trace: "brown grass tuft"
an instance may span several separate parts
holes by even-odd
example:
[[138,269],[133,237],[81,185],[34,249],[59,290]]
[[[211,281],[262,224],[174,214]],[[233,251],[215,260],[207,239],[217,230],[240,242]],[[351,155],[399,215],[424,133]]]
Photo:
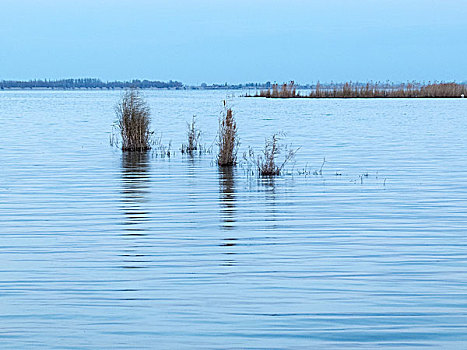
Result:
[[[294,158],[299,148],[295,149],[291,149],[285,145],[280,143],[280,134],[275,133],[269,139],[265,138],[265,145],[261,155],[256,156],[251,146],[248,151],[243,154],[243,158],[248,166],[253,165],[256,167],[259,176],[276,176],[281,174],[286,164]],[[285,154],[284,160],[278,164],[277,161],[277,156],[282,153]]]
[[270,139],[265,139],[265,147],[263,151],[262,150],[263,155],[257,157],[257,166],[260,176],[275,176],[280,174],[285,166],[295,155],[298,150],[285,149],[286,152],[284,161],[279,165],[276,162],[276,157],[282,152],[285,147],[279,144],[279,134],[273,134]]
[[151,149],[153,131],[152,133],[149,129],[150,121],[150,110],[148,105],[136,89],[132,89],[125,92],[121,100],[117,105],[115,109],[117,117],[117,126],[120,131],[123,151],[145,151]]

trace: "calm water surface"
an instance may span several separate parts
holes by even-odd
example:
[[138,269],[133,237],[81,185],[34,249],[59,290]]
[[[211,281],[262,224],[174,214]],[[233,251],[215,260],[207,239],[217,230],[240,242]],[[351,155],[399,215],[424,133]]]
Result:
[[[75,349],[405,349],[467,349],[467,100],[378,100],[273,100],[240,98],[224,92],[145,91],[153,113],[153,127],[166,145],[171,141],[176,154],[168,159],[155,154],[125,154],[109,145],[114,106],[122,92],[9,91],[0,93],[0,154],[0,348]],[[245,166],[219,171],[211,154],[189,158],[177,152],[185,138],[186,124],[195,113],[207,147],[213,143],[225,95],[236,113],[241,141],[240,154],[250,146],[259,151],[265,137],[276,131],[286,132],[286,142],[301,148],[287,175],[263,181],[249,175]],[[325,158],[322,175],[312,175]],[[306,167],[309,175],[298,175]]]

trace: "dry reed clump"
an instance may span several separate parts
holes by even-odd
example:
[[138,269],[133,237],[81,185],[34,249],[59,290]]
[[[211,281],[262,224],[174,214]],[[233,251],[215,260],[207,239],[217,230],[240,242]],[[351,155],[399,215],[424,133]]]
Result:
[[191,154],[195,151],[201,148],[200,142],[201,132],[196,126],[196,122],[195,117],[194,115],[191,123],[187,123],[187,144],[183,144],[181,150],[182,154],[185,153]]
[[467,95],[467,86],[462,84],[452,83],[430,83],[426,85],[414,82],[405,84],[379,83],[381,82],[363,84],[348,82],[337,85],[333,84],[323,88],[319,81],[309,95],[302,96],[296,92],[293,82],[282,85],[282,88],[279,92],[277,84],[273,85],[272,89],[260,91],[255,97],[278,98],[296,98],[300,97],[311,98],[459,98]]
[[115,109],[117,117],[117,126],[120,131],[123,151],[145,151],[151,149],[153,132],[149,131],[150,117],[150,110],[148,105],[140,94],[136,89],[132,89],[125,92],[121,100],[117,105]]
[[[235,119],[231,108],[227,108],[224,116],[220,119],[219,124],[219,152],[217,160],[218,165],[222,167],[228,166],[232,166],[236,164],[237,152],[238,145],[237,128]],[[224,100],[224,106],[226,104]]]
[[[244,159],[247,163],[255,165],[260,176],[276,176],[281,174],[286,164],[294,158],[298,150],[299,149],[291,149],[279,143],[280,139],[279,134],[274,134],[269,139],[265,138],[265,145],[261,155],[255,156],[254,151],[250,148],[248,153],[244,153]],[[285,151],[285,156],[282,163],[277,164],[277,156]]]

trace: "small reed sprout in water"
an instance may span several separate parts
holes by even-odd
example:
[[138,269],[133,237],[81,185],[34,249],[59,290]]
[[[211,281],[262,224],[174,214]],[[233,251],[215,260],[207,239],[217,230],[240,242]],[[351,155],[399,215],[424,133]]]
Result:
[[153,144],[153,132],[149,130],[150,120],[150,108],[139,92],[135,89],[132,89],[125,92],[121,100],[117,105],[115,109],[117,117],[117,128],[119,129],[122,143],[121,147],[123,151],[145,151],[151,149],[151,145]]
[[[250,147],[248,153],[244,153],[244,159],[248,164],[255,163],[259,176],[276,176],[281,174],[286,164],[294,158],[299,149],[289,149],[286,145],[280,144],[280,134],[274,134],[269,138],[265,138],[265,145],[261,155],[255,156],[254,152]],[[284,160],[278,164],[277,160],[277,156],[282,153],[285,154]]]
[[196,123],[195,117],[194,115],[191,123],[187,123],[187,144],[183,144],[181,150],[182,154],[184,153],[193,154],[193,152],[201,149],[200,140],[201,135],[201,131],[197,128]]
[[[225,115],[223,115],[219,122],[219,152],[217,160],[218,165],[222,167],[228,166],[232,166],[236,164],[238,144],[237,129],[236,122],[231,108],[227,108]],[[226,106],[226,102],[224,100],[224,106]]]

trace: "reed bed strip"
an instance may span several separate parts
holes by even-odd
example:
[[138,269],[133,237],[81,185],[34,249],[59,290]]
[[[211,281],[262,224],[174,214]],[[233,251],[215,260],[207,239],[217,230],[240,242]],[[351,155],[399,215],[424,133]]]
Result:
[[263,90],[251,97],[282,98],[461,98],[467,95],[467,86],[462,84],[454,83],[435,83],[426,85],[418,83],[399,84],[399,85],[384,83],[368,83],[364,84],[348,82],[343,84],[328,86],[323,88],[319,82],[316,84],[315,89],[311,91],[308,95],[301,95],[297,90],[293,81],[289,83],[280,85],[274,84],[271,89]]

